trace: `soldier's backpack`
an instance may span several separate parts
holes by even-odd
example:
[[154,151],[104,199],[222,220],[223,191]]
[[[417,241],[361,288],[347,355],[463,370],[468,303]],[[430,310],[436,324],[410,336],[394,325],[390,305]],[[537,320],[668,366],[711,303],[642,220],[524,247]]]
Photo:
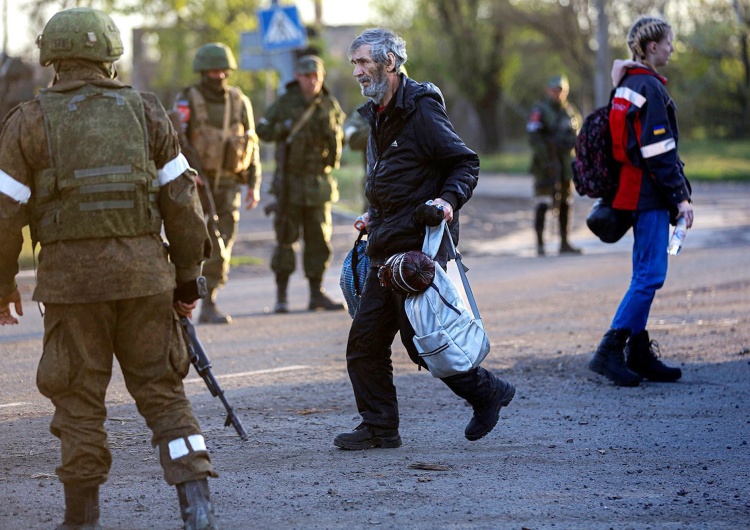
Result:
[[617,191],[619,180],[620,164],[613,158],[609,121],[610,104],[599,108],[587,116],[584,120],[576,142],[576,158],[572,161],[573,180],[576,191],[582,196],[597,198],[612,199]]

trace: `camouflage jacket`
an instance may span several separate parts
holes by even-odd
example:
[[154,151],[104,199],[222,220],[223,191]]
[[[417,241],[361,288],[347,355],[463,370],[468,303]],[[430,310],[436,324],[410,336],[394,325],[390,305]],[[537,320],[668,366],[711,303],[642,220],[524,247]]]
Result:
[[545,179],[549,178],[569,180],[572,176],[570,165],[572,150],[575,146],[576,138],[582,122],[579,112],[568,101],[561,104],[548,99],[534,105],[527,124],[527,130],[533,153],[531,171],[537,179]]
[[[149,153],[157,168],[160,185],[158,203],[166,236],[170,244],[168,251],[158,234],[121,238],[71,240],[43,245],[39,254],[37,280],[33,300],[50,303],[89,303],[153,295],[173,289],[176,281],[181,283],[193,280],[200,274],[202,261],[210,254],[210,243],[197,194],[193,172],[180,152],[177,136],[162,106],[154,94],[141,93],[146,121]],[[0,138],[0,234],[0,297],[14,291],[19,257],[23,241],[22,230],[29,222],[33,193],[32,173],[54,166],[48,145],[43,114],[38,99],[19,105],[6,119]],[[61,72],[54,89],[62,92],[91,82],[116,90],[127,87],[117,81],[106,78],[97,69],[82,68]],[[87,145],[80,149],[118,148],[114,146]]]
[[[317,107],[311,117],[299,131],[288,146],[285,177],[289,203],[294,205],[319,206],[327,202],[339,200],[336,182],[331,175],[331,170],[338,167],[341,155],[343,135],[343,123],[345,116],[337,101],[324,86],[314,103]],[[270,142],[284,141],[289,131],[304,113],[309,104],[304,98],[298,83],[295,81],[287,85],[287,91],[269,108],[264,117],[257,125],[258,136],[263,140]]]

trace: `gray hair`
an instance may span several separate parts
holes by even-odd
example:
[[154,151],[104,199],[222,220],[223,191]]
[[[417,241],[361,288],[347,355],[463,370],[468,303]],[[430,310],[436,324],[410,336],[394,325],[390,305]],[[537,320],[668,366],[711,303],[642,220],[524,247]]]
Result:
[[391,53],[395,56],[395,67],[397,72],[404,65],[407,59],[406,44],[404,40],[389,29],[381,28],[371,28],[366,30],[353,41],[348,52],[348,56],[351,60],[352,53],[361,47],[366,45],[370,45],[372,59],[379,64],[387,64],[389,61],[388,54]]

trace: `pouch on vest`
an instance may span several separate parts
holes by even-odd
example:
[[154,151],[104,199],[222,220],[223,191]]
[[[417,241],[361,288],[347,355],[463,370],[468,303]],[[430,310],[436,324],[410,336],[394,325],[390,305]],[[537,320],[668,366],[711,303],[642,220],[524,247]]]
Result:
[[52,167],[33,174],[34,196],[32,208],[32,238],[42,244],[56,241],[95,238],[129,237],[161,232],[161,218],[158,208],[159,187],[155,164],[149,157],[148,137],[142,99],[137,91],[129,88],[106,88],[89,84],[69,92],[57,92],[52,89],[43,91],[38,96],[44,116]]
[[205,98],[196,87],[191,87],[188,92],[194,122],[190,129],[190,141],[197,153],[204,171],[217,172],[220,168],[231,173],[236,174],[248,168],[251,164],[255,145],[253,137],[248,134],[242,122],[242,110],[244,103],[242,93],[233,87],[228,87],[228,95],[224,108],[226,129],[213,126],[209,122],[208,104]]

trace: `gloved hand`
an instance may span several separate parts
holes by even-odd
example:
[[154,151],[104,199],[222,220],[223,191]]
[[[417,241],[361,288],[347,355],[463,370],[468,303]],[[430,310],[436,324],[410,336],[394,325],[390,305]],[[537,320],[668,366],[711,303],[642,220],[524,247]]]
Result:
[[444,217],[442,209],[435,205],[421,204],[415,209],[413,216],[414,220],[417,225],[426,225],[432,227],[440,225]]
[[173,296],[173,302],[181,302],[186,304],[190,304],[207,295],[206,280],[204,276],[200,276],[195,280],[180,284],[174,291]]

